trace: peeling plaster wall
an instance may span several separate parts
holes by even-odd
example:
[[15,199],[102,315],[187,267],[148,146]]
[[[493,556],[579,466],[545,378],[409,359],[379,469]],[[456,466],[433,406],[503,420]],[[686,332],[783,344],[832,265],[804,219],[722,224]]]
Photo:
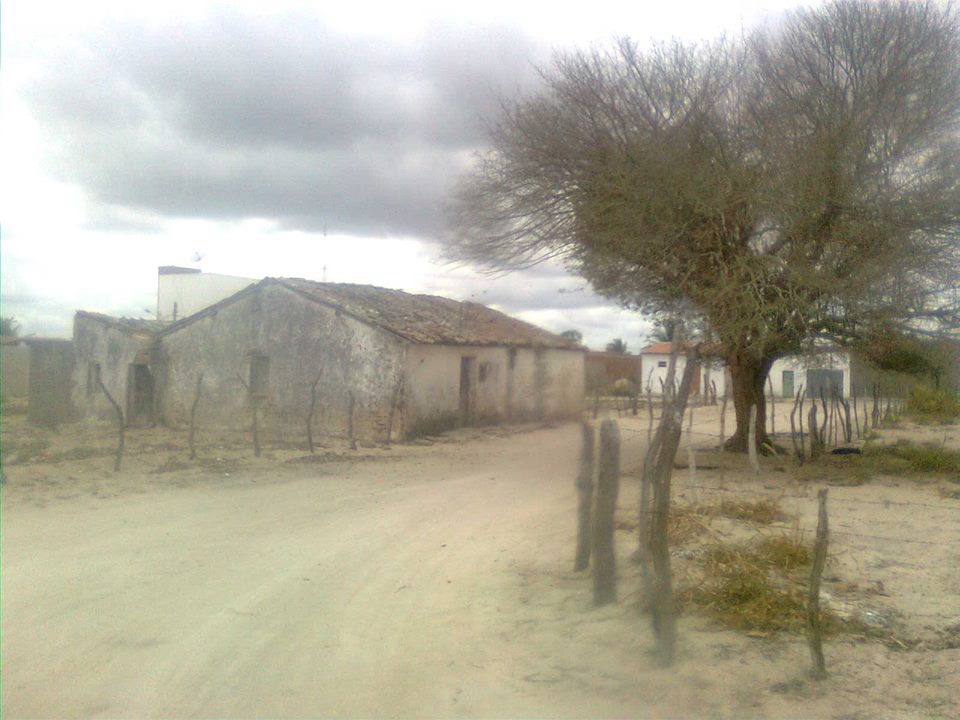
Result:
[[100,389],[96,386],[91,364],[96,363],[100,364],[100,376],[104,385],[127,415],[127,388],[129,365],[137,361],[138,353],[150,347],[151,341],[149,337],[127,333],[94,319],[79,316],[74,319],[73,345],[76,359],[72,374],[72,399],[79,416],[115,420],[115,411]]
[[[243,383],[250,383],[251,359],[255,356],[269,357],[269,380],[265,396],[258,401],[264,437],[305,443],[305,423],[309,408],[311,384],[320,372],[313,426],[315,435],[347,436],[349,395],[352,391],[355,398],[354,425],[356,439],[385,440],[407,342],[389,333],[365,324],[277,285],[264,285],[196,321],[161,337],[155,362],[163,369],[158,375],[161,417],[172,426],[188,424],[198,375],[203,372],[203,390],[197,413],[197,425],[246,429],[252,425],[252,399]],[[393,422],[393,434],[400,433],[399,416]]]
[[404,407],[405,429],[414,435],[444,430],[461,424],[460,391],[462,358],[474,358],[469,385],[472,425],[575,417],[581,410],[583,403],[584,371],[584,355],[583,351],[473,346],[413,345],[408,349]]

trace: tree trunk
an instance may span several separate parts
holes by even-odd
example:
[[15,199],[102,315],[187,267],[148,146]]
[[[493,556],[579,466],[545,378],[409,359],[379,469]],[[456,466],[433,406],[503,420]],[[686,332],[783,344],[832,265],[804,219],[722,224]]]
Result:
[[747,452],[750,411],[751,406],[756,406],[756,444],[758,451],[763,451],[763,446],[773,444],[766,430],[766,406],[764,392],[764,387],[773,359],[758,360],[741,355],[733,355],[726,358],[731,378],[731,391],[736,417],[736,432],[724,443],[724,449],[735,452]]

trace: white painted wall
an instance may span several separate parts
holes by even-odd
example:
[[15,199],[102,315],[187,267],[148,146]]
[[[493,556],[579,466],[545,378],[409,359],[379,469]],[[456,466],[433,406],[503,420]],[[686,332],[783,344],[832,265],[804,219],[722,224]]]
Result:
[[158,320],[169,321],[182,319],[230,296],[257,281],[249,278],[208,273],[165,273],[158,275]]
[[[642,358],[642,393],[646,395],[648,382],[654,396],[661,396],[661,381],[666,382],[669,366],[669,353],[643,353]],[[694,389],[702,394],[704,388],[708,383],[712,382],[716,385],[717,397],[721,399],[726,391],[726,379],[725,366],[718,362],[711,362],[701,361],[699,388]],[[676,361],[675,384],[679,384],[684,372],[687,360],[683,354],[679,354]]]
[[793,372],[794,383],[793,392],[797,393],[802,383],[805,389],[810,385],[807,376],[807,371],[811,369],[830,369],[843,371],[843,392],[845,397],[850,397],[851,383],[850,360],[848,353],[837,351],[826,351],[813,355],[792,356],[776,360],[771,368],[769,375],[770,381],[764,391],[769,395],[771,383],[775,397],[784,397],[784,372]]

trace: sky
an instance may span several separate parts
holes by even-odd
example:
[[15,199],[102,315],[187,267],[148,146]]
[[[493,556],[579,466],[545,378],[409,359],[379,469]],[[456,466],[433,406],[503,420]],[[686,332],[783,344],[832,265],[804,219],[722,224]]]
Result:
[[487,123],[495,119],[501,99],[537,91],[537,67],[547,67],[554,51],[606,46],[623,34],[637,40],[704,39],[770,22],[798,3],[774,0],[638,2],[596,0],[568,8],[556,2],[328,2],[88,1],[5,0],[0,21],[0,313],[15,317],[25,335],[69,337],[75,309],[147,318],[156,312],[157,267],[175,265],[253,278],[271,276],[370,284],[484,303],[555,332],[576,328],[594,350],[619,337],[634,351],[645,345],[650,321],[594,294],[587,283],[555,264],[491,276],[443,259],[444,210],[455,182],[485,148]]

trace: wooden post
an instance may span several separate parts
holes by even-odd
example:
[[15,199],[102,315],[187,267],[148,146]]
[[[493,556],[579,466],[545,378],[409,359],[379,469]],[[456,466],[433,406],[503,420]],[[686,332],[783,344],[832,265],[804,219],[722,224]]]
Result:
[[196,418],[196,414],[201,395],[202,387],[203,374],[201,371],[197,378],[195,393],[193,402],[191,406],[190,419],[190,427],[188,441],[190,452],[190,460],[196,459],[195,438]]
[[113,407],[117,416],[118,426],[118,445],[115,458],[114,467],[114,472],[119,472],[121,469],[122,461],[125,445],[125,422],[122,408],[111,395],[103,383],[101,378],[98,373],[97,381],[101,390]]
[[589,423],[585,421],[581,424],[582,440],[579,469],[575,484],[578,494],[578,517],[576,553],[574,571],[580,571],[588,569],[591,551],[591,517],[593,496],[594,436],[594,427]]
[[599,606],[616,601],[616,567],[614,551],[614,521],[619,485],[619,455],[620,443],[618,427],[615,420],[604,420],[600,427],[600,446],[596,504],[593,526],[594,582],[594,603]]
[[348,435],[350,444],[349,446],[351,450],[357,450],[357,445],[354,434],[354,420],[355,400],[355,396],[353,392],[349,390],[348,399]]
[[825,661],[822,646],[822,629],[819,604],[821,578],[827,555],[829,533],[828,528],[827,505],[827,489],[821,489],[818,494],[819,505],[818,522],[812,567],[808,591],[807,614],[807,619],[808,642],[813,663],[813,677],[818,680],[826,677]]
[[810,456],[811,460],[817,459],[822,453],[823,449],[823,445],[818,427],[817,416],[817,406],[815,398],[811,403],[808,419],[808,434],[810,437]]
[[648,384],[646,393],[647,397],[647,404],[649,420],[647,435],[647,446],[649,447],[652,441],[654,421],[654,414],[652,392],[652,387]]
[[683,416],[689,396],[699,352],[699,346],[695,346],[687,353],[686,364],[678,393],[669,407],[665,409],[657,434],[660,441],[653,473],[653,497],[650,536],[650,551],[654,572],[654,580],[651,601],[651,612],[657,647],[656,651],[659,661],[664,665],[671,665],[675,656],[676,628],[668,539],[672,468],[681,437]]
[[757,409],[756,405],[751,405],[748,430],[748,450],[749,460],[755,474],[759,475],[760,471],[760,467],[757,455],[756,440],[756,431]]
[[872,424],[872,428],[877,428],[880,422],[880,411],[879,407],[880,399],[880,388],[879,383],[874,383],[873,388],[873,404],[871,416]]
[[821,446],[825,448],[829,441],[829,437],[827,434],[827,430],[829,418],[829,412],[823,388],[821,385],[820,393],[820,397],[823,414],[823,420],[819,431],[819,435]]
[[317,398],[316,388],[322,376],[322,368],[318,373],[311,386],[310,397],[310,403],[306,421],[306,427],[308,443],[308,447],[310,454],[314,453],[314,447],[312,429],[312,421],[314,416]]
[[689,482],[691,487],[691,491],[695,502],[699,500],[698,488],[696,486],[696,460],[695,451],[693,443],[693,429],[694,407],[690,404],[687,431],[687,444],[688,466]]
[[769,435],[772,439],[776,433],[775,426],[776,406],[772,381],[768,374],[768,385],[770,393],[770,431]]
[[805,398],[804,385],[801,384],[799,392],[800,399],[798,411],[799,437],[799,441],[801,456],[802,460],[806,458],[805,444],[804,437],[805,436],[804,427],[805,418],[804,411]]
[[859,417],[857,405],[857,400],[856,389],[854,386],[853,390],[852,405],[857,439],[861,439],[862,435],[860,427]]
[[853,439],[853,430],[851,418],[851,413],[850,402],[844,398],[840,398],[840,401],[843,407],[844,413],[844,435],[846,443],[851,443]]
[[801,465],[803,461],[803,455],[802,448],[798,447],[796,423],[796,415],[800,401],[800,397],[802,390],[802,385],[801,390],[797,392],[790,415],[791,443],[794,454],[794,456]]

